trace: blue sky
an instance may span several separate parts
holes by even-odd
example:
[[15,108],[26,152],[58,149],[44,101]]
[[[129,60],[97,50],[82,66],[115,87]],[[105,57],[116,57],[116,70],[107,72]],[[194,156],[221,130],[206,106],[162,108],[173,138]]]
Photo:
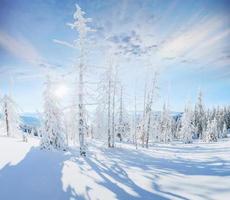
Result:
[[[182,111],[185,103],[189,98],[194,103],[199,87],[203,91],[205,103],[209,106],[229,104],[230,100],[230,15],[230,2],[221,0],[181,0],[173,1],[147,0],[143,1],[131,0],[126,1],[108,0],[96,0],[92,1],[86,0],[79,1],[65,0],[35,0],[31,1],[23,0],[0,0],[0,94],[8,93],[11,81],[13,96],[24,112],[32,112],[42,109],[42,94],[45,74],[40,63],[49,63],[53,71],[63,75],[57,80],[66,83],[71,89],[73,76],[67,74],[72,72],[78,52],[53,42],[54,39],[69,41],[75,40],[78,35],[65,24],[72,21],[76,2],[86,12],[86,16],[93,19],[91,26],[98,31],[91,36],[100,44],[104,44],[104,38],[108,38],[116,44],[128,47],[129,59],[124,56],[118,61],[120,80],[124,86],[125,100],[131,110],[133,97],[136,90],[139,109],[142,105],[144,82],[150,79],[155,68],[159,73],[159,97],[155,105],[155,109],[160,110],[163,102],[169,99],[172,110]],[[106,50],[96,46],[91,52],[89,62],[94,65],[106,65]],[[96,81],[102,69],[89,68],[87,76]],[[89,86],[89,90],[95,90],[94,86]],[[64,99],[65,105],[70,101]],[[148,52],[147,56],[140,52]]]

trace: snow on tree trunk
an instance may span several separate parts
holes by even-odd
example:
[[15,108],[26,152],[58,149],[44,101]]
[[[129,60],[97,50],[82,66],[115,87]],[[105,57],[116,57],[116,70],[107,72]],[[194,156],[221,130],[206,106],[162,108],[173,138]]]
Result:
[[122,95],[123,95],[122,91],[122,87],[121,86],[120,95],[120,99],[119,114],[119,119],[117,131],[117,136],[119,137],[120,141],[122,141],[124,134],[124,130],[123,115],[123,100]]
[[78,105],[79,113],[78,125],[79,135],[80,151],[80,155],[86,156],[86,152],[84,138],[85,129],[84,131],[85,125],[84,120],[84,116],[83,101],[83,73],[82,64],[80,64],[79,81],[79,101]]
[[111,147],[111,80],[109,80],[108,89],[108,147]]
[[133,132],[134,130],[134,142],[136,149],[138,148],[137,137],[137,125],[136,120],[137,122],[137,118],[136,109],[137,111],[136,104],[136,93],[135,91],[134,104],[134,125],[133,130],[134,128]]
[[147,87],[147,82],[145,82],[144,95],[144,102],[143,106],[144,104],[143,111],[143,116],[141,124],[141,137],[142,147],[144,147],[146,134],[146,129],[145,131],[146,127],[146,103]]
[[157,74],[155,71],[152,83],[151,93],[150,91],[148,102],[146,108],[147,122],[146,139],[145,143],[145,147],[148,148],[149,144],[149,140],[151,124],[152,120],[152,106],[154,99],[155,95],[156,97],[157,81]]
[[116,83],[116,79],[114,76],[114,84],[113,89],[112,104],[112,147],[115,147],[115,100],[116,90],[116,86],[115,81]]
[[18,135],[21,134],[20,125],[20,117],[18,113],[17,105],[16,104],[10,96],[5,95],[2,100],[2,115],[3,113],[2,119],[3,129],[5,133],[8,137],[13,137]]

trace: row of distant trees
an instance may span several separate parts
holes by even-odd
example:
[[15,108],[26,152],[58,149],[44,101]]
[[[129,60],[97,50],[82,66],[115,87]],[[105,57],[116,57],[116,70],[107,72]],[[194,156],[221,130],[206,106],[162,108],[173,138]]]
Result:
[[185,107],[183,113],[176,114],[173,115],[168,104],[164,104],[161,113],[152,110],[149,105],[146,105],[143,114],[135,113],[131,115],[124,111],[126,106],[121,102],[123,110],[119,106],[118,116],[116,122],[113,124],[109,124],[107,119],[110,117],[107,113],[109,107],[105,105],[104,107],[100,106],[96,113],[95,120],[93,125],[94,137],[105,140],[108,136],[108,129],[114,130],[115,136],[118,139],[122,138],[123,141],[130,142],[136,145],[148,148],[149,145],[157,142],[164,143],[169,143],[176,140],[182,141],[184,143],[191,143],[195,140],[199,139],[199,141],[210,142],[216,142],[219,138],[223,138],[227,137],[228,130],[230,127],[230,106],[220,107],[219,106],[211,109],[206,109],[203,100],[202,94],[200,91],[195,106],[193,106],[189,102]]
[[[118,108],[111,104],[112,109],[108,106],[108,101],[100,101],[94,117],[95,120],[91,120],[91,123],[86,123],[84,127],[84,133],[86,138],[95,139],[106,141],[109,147],[116,147],[116,143],[121,142],[131,143],[137,146],[148,148],[149,145],[156,143],[168,143],[179,140],[184,143],[191,143],[195,140],[207,142],[216,142],[220,138],[226,138],[230,124],[230,106],[220,107],[219,106],[212,109],[205,108],[201,91],[199,93],[195,107],[188,103],[185,107],[184,112],[173,116],[168,105],[164,104],[162,111],[159,113],[152,110],[146,104],[145,109],[143,113],[134,113],[130,114],[126,111],[122,96],[123,94],[121,89],[119,100]],[[77,124],[77,119],[72,116],[76,116],[74,112],[78,113],[78,110],[69,112],[63,112],[62,108],[53,92],[52,83],[49,77],[47,77],[46,86],[43,93],[44,101],[44,112],[41,118],[42,126],[39,128],[38,135],[41,139],[41,148],[46,149],[56,149],[65,150],[71,145],[75,145],[79,143],[79,130]],[[5,95],[1,100],[1,114],[0,127],[1,133],[11,137],[21,135],[25,142],[27,135],[21,130],[22,124],[19,113],[18,107],[10,95]],[[111,109],[111,114],[109,113],[109,109]]]

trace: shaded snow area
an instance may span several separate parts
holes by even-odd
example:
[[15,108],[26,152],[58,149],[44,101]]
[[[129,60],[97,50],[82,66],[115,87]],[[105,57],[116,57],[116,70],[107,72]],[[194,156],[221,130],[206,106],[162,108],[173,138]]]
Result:
[[147,150],[143,149],[135,150],[132,146],[126,145],[119,145],[114,149],[106,149],[101,142],[94,141],[88,144],[88,152],[86,158],[79,157],[79,153],[77,149],[73,149],[68,152],[46,151],[39,149],[37,140],[30,137],[28,143],[24,143],[19,139],[0,137],[0,200],[43,200],[90,199],[109,200],[118,199],[125,200],[140,199],[147,200],[170,199],[193,199],[197,200],[202,199],[228,200],[230,196],[230,140],[228,139],[216,143],[208,144],[196,144],[185,145],[181,144],[161,145],[157,145]]

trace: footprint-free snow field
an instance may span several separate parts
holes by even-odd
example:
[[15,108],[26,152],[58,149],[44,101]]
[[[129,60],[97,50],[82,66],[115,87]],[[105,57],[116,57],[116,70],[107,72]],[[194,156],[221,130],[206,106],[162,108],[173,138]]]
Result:
[[118,144],[116,148],[112,149],[105,148],[102,143],[95,141],[89,144],[88,154],[85,158],[79,156],[78,149],[72,149],[66,152],[50,151],[40,150],[37,139],[30,138],[27,144],[18,139],[0,137],[0,199],[5,200],[60,200],[75,199],[108,200],[119,199],[124,200],[141,199],[145,200],[174,199],[182,200],[191,199],[229,200],[230,192],[230,140],[226,139],[217,143],[201,144],[196,143],[187,145],[181,144],[159,144],[148,149],[140,149],[136,150],[133,146]]

